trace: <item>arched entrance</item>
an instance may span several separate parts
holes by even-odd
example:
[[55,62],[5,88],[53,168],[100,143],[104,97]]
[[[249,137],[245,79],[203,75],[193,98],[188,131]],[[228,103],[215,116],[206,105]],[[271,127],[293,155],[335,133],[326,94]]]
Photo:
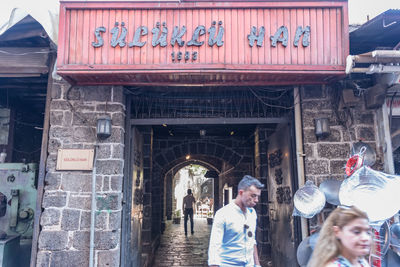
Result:
[[[290,167],[284,174],[287,185],[274,182],[275,171],[269,171],[268,154],[276,154],[280,147],[286,145],[284,156],[289,163],[291,155],[290,146],[291,109],[286,107],[292,100],[291,90],[282,88],[270,91],[264,88],[257,91],[264,99],[249,95],[241,88],[220,88],[220,92],[214,88],[208,91],[203,88],[175,88],[170,91],[166,88],[153,88],[145,92],[140,90],[132,96],[130,109],[131,126],[126,135],[130,137],[130,157],[131,170],[128,175],[131,179],[132,187],[125,189],[132,190],[132,199],[125,201],[132,203],[132,208],[125,211],[123,221],[130,234],[122,234],[123,239],[130,235],[130,240],[141,240],[122,249],[126,251],[138,251],[137,255],[142,255],[140,262],[136,261],[136,266],[150,265],[164,233],[168,232],[168,227],[174,211],[177,207],[173,203],[174,177],[178,170],[191,164],[196,164],[208,169],[214,178],[214,211],[235,197],[238,182],[244,175],[249,174],[259,178],[261,182],[271,187],[262,191],[260,202],[257,209],[259,221],[256,234],[261,258],[270,259],[273,249],[270,239],[270,228],[279,222],[270,222],[270,202],[277,203],[273,208],[276,216],[287,216],[279,211],[281,206],[290,206],[290,202],[279,202],[282,196],[276,196],[285,185],[286,192],[290,195],[292,177]],[[278,125],[284,126],[279,135],[275,134],[276,145],[270,147],[269,140],[277,130]],[[290,221],[276,229],[288,232],[294,222]],[[280,105],[269,106],[269,99],[279,99]],[[136,232],[132,231],[135,220],[141,226]],[[138,217],[132,220],[131,212],[137,212]],[[287,242],[292,242],[289,236]]]
[[[218,177],[204,177],[208,170],[213,170],[218,174],[220,171],[208,163],[191,158],[186,161],[179,163],[165,173],[164,182],[164,208],[163,221],[172,219],[175,211],[180,210],[182,214],[181,205],[182,205],[181,200],[186,194],[187,189],[191,188],[196,201],[202,201],[205,196],[203,187],[211,182],[212,186],[212,197],[214,201],[214,183],[218,183]],[[191,177],[191,183],[187,184],[187,178],[184,171],[188,172],[187,176]],[[190,174],[199,168],[203,170],[201,174],[197,173]],[[185,182],[181,180],[185,178]]]

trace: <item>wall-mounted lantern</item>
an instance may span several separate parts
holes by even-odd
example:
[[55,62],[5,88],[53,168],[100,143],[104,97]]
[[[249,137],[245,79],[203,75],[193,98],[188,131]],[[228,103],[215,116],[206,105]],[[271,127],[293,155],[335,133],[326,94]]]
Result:
[[317,138],[324,137],[328,136],[330,133],[329,119],[327,118],[316,118],[314,122],[315,122],[315,134]]
[[105,139],[111,136],[111,128],[112,128],[111,124],[111,120],[110,116],[106,115],[103,115],[99,117],[97,121],[97,137],[100,139]]

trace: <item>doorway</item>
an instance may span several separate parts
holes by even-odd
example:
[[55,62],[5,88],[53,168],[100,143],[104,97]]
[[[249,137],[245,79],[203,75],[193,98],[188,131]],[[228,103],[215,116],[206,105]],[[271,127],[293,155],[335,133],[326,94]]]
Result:
[[[237,185],[240,179],[247,174],[253,175],[267,185],[274,175],[269,173],[269,139],[282,125],[286,125],[287,143],[294,142],[290,138],[293,95],[291,88],[194,88],[182,87],[158,88],[127,88],[130,100],[130,122],[137,138],[143,140],[141,153],[132,152],[141,156],[142,162],[142,190],[143,198],[142,206],[143,222],[140,234],[141,240],[142,261],[140,266],[152,263],[154,253],[160,244],[162,235],[168,228],[179,205],[175,199],[176,173],[188,165],[203,165],[213,182],[214,200],[212,207],[212,213],[236,197]],[[257,235],[260,257],[266,262],[272,260],[273,245],[270,238],[270,213],[269,204],[277,199],[270,199],[270,193],[267,188],[262,193],[258,210],[259,218]],[[293,229],[293,221],[285,221],[282,227]],[[288,178],[290,182],[294,177],[291,172]],[[291,157],[290,149],[285,157]],[[291,192],[295,191],[290,183]],[[293,236],[298,234],[292,230]]]

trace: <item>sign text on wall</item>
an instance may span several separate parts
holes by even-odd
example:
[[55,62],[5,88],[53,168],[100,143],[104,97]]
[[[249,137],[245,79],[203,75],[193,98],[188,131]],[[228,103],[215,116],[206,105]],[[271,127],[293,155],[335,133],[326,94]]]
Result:
[[[128,47],[142,47],[146,45],[146,41],[142,41],[141,38],[149,34],[149,29],[145,26],[138,26],[131,41],[127,43],[127,36],[128,30],[124,22],[115,22],[115,26],[110,31],[111,36],[110,45],[114,48],[118,46],[122,48],[128,45]],[[181,27],[174,26],[169,42],[172,47],[178,46],[181,47],[185,46],[190,47],[194,46],[197,47],[204,45],[205,41],[200,40],[201,36],[206,35],[206,28],[202,25],[198,25],[195,29],[189,41],[185,41],[184,37],[187,31],[186,25]],[[211,47],[215,46],[220,47],[224,45],[223,39],[225,31],[222,21],[217,22],[213,21],[210,28],[207,30],[208,36],[208,40],[207,44]],[[152,40],[151,45],[154,47],[166,47],[168,44],[167,35],[168,37],[168,28],[165,22],[161,23],[157,22],[155,26],[151,31],[152,35]],[[252,26],[247,37],[248,43],[250,47],[262,47],[265,39],[265,26],[259,28]],[[298,48],[302,36],[302,46],[307,48],[310,44],[310,26],[297,26],[293,40],[293,46]],[[277,47],[278,43],[285,47],[288,47],[289,33],[287,26],[281,26],[276,31],[269,39],[271,40],[270,47]],[[190,52],[187,51],[183,52],[179,51],[171,53],[172,61],[180,61],[184,59],[186,61],[191,58],[194,62],[199,56],[196,51]],[[96,42],[92,42],[92,46],[96,48],[104,46],[103,33],[107,32],[106,27],[102,26],[96,28],[94,32],[96,38]]]

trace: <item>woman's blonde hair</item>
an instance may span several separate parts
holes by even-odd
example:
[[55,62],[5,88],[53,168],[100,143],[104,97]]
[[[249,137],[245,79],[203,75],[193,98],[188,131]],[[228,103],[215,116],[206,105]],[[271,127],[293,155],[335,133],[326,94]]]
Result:
[[362,218],[368,220],[367,214],[364,212],[353,206],[351,207],[339,207],[334,210],[328,217],[325,221],[321,229],[318,239],[317,243],[307,267],[322,267],[341,254],[342,249],[342,245],[340,241],[336,237],[334,230],[334,225],[341,229],[352,221],[356,219]]

